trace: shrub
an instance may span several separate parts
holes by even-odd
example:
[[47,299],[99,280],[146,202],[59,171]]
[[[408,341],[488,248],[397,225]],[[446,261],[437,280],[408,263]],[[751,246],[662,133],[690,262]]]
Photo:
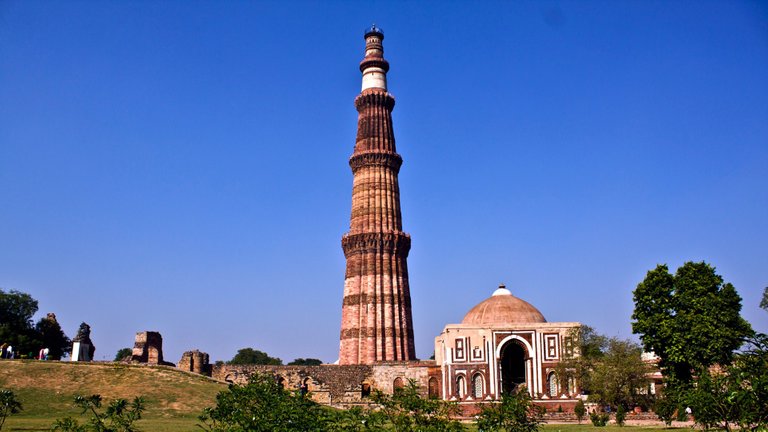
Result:
[[52,427],[52,431],[73,432],[137,432],[138,430],[133,424],[141,418],[142,413],[145,409],[143,397],[137,397],[130,403],[124,399],[116,399],[104,410],[100,412],[102,405],[102,397],[97,394],[88,397],[80,396],[75,396],[75,405],[82,410],[81,415],[88,413],[90,417],[88,424],[80,425],[78,421],[71,417],[56,420]]
[[478,416],[477,425],[478,430],[489,431],[534,432],[538,431],[540,425],[544,414],[544,409],[533,404],[530,396],[525,389],[513,394],[506,394],[502,396],[502,401],[484,405],[481,412]]
[[624,426],[626,417],[626,412],[625,408],[621,405],[619,405],[616,412],[615,420],[616,424],[620,426]]
[[609,415],[606,413],[600,413],[594,412],[590,414],[590,419],[593,425],[597,427],[605,427],[607,424],[609,419]]
[[7,417],[13,414],[19,413],[22,409],[22,405],[16,398],[15,394],[10,390],[0,390],[0,429],[1,431]]
[[579,423],[580,425],[582,421],[586,414],[586,408],[584,404],[583,400],[579,399],[574,409],[574,412],[576,416]]
[[676,403],[667,396],[657,398],[656,402],[654,406],[654,411],[660,420],[661,420],[665,423],[667,427],[671,426],[672,420],[673,420],[676,408]]

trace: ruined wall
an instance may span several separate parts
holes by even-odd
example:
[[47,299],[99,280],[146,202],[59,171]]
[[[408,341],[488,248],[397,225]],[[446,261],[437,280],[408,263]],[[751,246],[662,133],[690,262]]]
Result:
[[190,351],[184,352],[177,366],[178,369],[203,375],[211,376],[212,372],[212,368],[209,362],[209,354],[198,350]]
[[136,334],[134,347],[132,353],[131,361],[153,365],[161,365],[176,366],[172,363],[164,362],[162,350],[162,337],[159,332],[147,331],[143,332],[139,332]]
[[380,390],[386,393],[393,393],[395,379],[400,378],[404,385],[408,379],[414,379],[426,396],[430,369],[437,368],[434,362],[400,362],[396,363],[379,363],[371,365],[339,365],[293,366],[239,365],[214,365],[212,371],[212,377],[219,380],[240,384],[245,384],[252,373],[272,374],[287,390],[298,390],[302,383],[307,383],[310,397],[318,403],[339,407],[348,407],[367,404],[370,393],[374,390]]

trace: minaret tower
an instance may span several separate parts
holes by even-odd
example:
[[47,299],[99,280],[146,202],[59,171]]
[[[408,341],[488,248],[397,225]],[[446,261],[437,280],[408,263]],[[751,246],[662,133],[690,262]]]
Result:
[[355,106],[358,112],[358,127],[355,148],[349,162],[354,176],[353,183],[350,231],[342,237],[342,245],[346,259],[346,270],[344,290],[339,364],[369,364],[381,361],[406,361],[415,359],[411,304],[406,260],[410,249],[410,236],[402,231],[398,178],[402,158],[396,152],[391,113],[395,103],[394,97],[387,92],[386,74],[390,66],[383,56],[383,32],[374,25],[365,32],[365,56],[359,65],[362,73],[362,90],[355,100]]

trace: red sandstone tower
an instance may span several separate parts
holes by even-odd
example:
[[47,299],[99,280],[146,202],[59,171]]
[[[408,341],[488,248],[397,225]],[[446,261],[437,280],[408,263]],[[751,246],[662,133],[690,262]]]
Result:
[[358,112],[358,127],[355,148],[349,162],[354,176],[353,183],[350,231],[342,237],[342,245],[347,262],[344,290],[339,364],[369,364],[380,361],[406,361],[415,359],[411,306],[406,259],[410,248],[410,236],[402,231],[398,178],[398,172],[403,160],[396,152],[391,113],[395,103],[394,97],[387,92],[386,75],[390,65],[383,57],[383,32],[374,25],[365,32],[365,57],[360,64],[362,75],[362,90],[355,100],[355,106]]

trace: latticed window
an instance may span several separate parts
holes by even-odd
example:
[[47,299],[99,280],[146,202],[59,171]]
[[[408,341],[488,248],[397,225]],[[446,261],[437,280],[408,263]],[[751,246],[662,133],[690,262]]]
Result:
[[483,392],[483,382],[482,377],[480,374],[476,374],[473,376],[472,383],[472,387],[473,391],[472,394],[474,398],[482,398]]
[[556,374],[554,372],[550,372],[548,376],[548,380],[549,396],[551,397],[555,397],[559,394],[559,390],[558,385]]

